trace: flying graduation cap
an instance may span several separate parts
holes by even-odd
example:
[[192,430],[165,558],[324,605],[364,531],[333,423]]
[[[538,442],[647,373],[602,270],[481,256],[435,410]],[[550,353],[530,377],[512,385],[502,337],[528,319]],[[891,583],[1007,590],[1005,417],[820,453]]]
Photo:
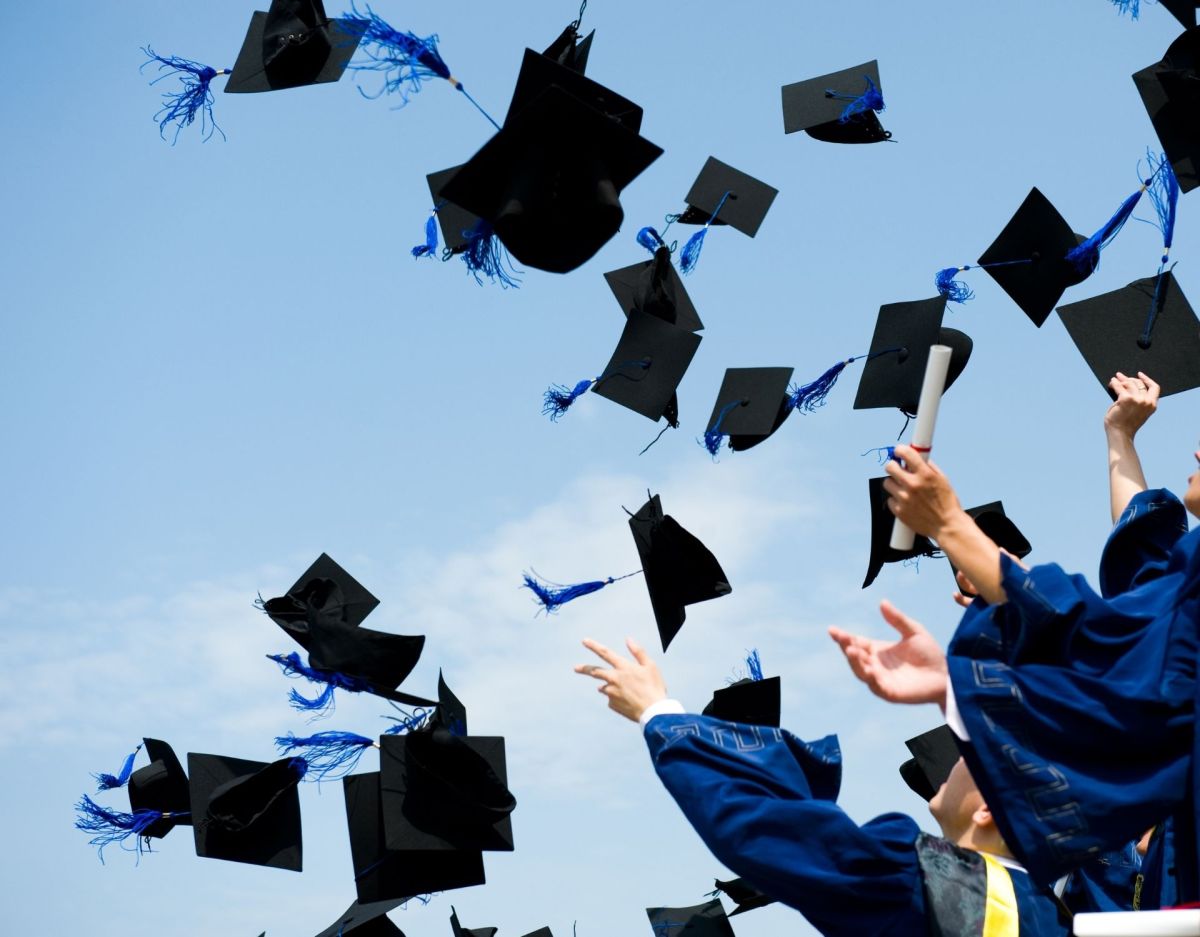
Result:
[[671,908],[667,907],[647,908],[646,911],[655,937],[708,937],[734,937],[734,933],[720,901],[715,899],[697,906]]
[[527,573],[524,578],[524,586],[533,592],[543,611],[552,612],[568,602],[640,573],[644,575],[664,653],[686,619],[685,606],[726,595],[732,591],[727,578],[715,557],[699,540],[683,528],[673,517],[664,514],[659,496],[654,495],[630,518],[629,523],[642,564],[642,570],[619,577],[566,586],[542,582]]
[[527,48],[504,125],[442,188],[443,197],[485,220],[511,254],[523,264],[552,272],[569,272],[588,260],[618,229],[624,217],[618,194],[663,152],[639,135],[643,109],[553,57]]
[[403,937],[402,931],[385,916],[391,911],[404,904],[407,899],[391,899],[383,901],[366,903],[355,901],[329,926],[316,935],[316,937],[396,937]]
[[735,903],[736,908],[727,915],[730,917],[766,906],[773,903],[775,899],[769,897],[741,878],[727,881],[714,880],[715,891],[709,894],[714,898],[719,894],[724,894]]
[[1195,24],[1195,9],[1191,3],[1171,4],[1172,12],[1189,28],[1170,45],[1162,60],[1135,73],[1132,77],[1163,149],[1172,167],[1181,191],[1186,193],[1200,185],[1200,122],[1195,118],[1200,109],[1200,29]]
[[494,927],[478,928],[465,928],[461,926],[456,911],[452,905],[450,921],[453,937],[495,937],[498,928]]
[[747,655],[746,662],[748,670],[747,675],[715,691],[711,700],[702,711],[704,715],[730,722],[768,727],[779,728],[781,712],[781,685],[779,676],[764,678],[760,657],[756,648]]
[[900,765],[899,771],[907,786],[927,802],[933,798],[944,783],[960,757],[960,752],[953,732],[947,725],[943,725],[908,740],[904,742],[912,757]]
[[[1195,0],[1158,0],[1159,4],[1168,10],[1180,23],[1185,29],[1197,26],[1197,10],[1200,6]],[[1141,0],[1110,0],[1117,9],[1120,14],[1130,13],[1131,19],[1135,20],[1139,17]]]
[[942,555],[929,539],[921,535],[915,535],[913,548],[903,551],[892,548],[890,544],[895,518],[887,506],[888,496],[882,485],[886,477],[869,478],[869,498],[871,521],[870,549],[868,567],[862,588],[867,588],[874,582],[885,563],[906,562],[922,557],[936,557]]
[[[1032,551],[1032,547],[1026,537],[1006,514],[1001,501],[994,501],[975,507],[966,509],[966,513],[974,520],[976,524],[996,545],[1019,559],[1023,559]],[[951,570],[957,577],[957,568],[951,563]]]
[[861,65],[823,76],[787,85],[782,88],[782,102],[785,134],[804,131],[817,140],[835,143],[875,143],[890,140],[891,133],[883,129],[877,114],[885,109],[877,61],[873,60]]

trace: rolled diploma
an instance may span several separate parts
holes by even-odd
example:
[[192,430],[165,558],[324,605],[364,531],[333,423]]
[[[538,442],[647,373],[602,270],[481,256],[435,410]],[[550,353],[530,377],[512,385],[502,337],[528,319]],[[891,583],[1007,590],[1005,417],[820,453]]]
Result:
[[[931,346],[918,405],[914,430],[910,445],[921,452],[922,456],[927,458],[932,445],[938,409],[945,386],[952,349],[943,345]],[[896,518],[889,546],[898,551],[911,550],[914,544],[914,532],[906,525]]]

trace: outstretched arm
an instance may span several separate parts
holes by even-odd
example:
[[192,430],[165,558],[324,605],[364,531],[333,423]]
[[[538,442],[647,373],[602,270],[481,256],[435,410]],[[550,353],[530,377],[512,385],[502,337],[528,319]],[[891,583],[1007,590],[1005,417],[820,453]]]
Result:
[[1155,411],[1160,393],[1160,386],[1141,371],[1135,379],[1118,372],[1109,382],[1109,387],[1118,397],[1105,413],[1104,422],[1108,445],[1108,454],[1111,516],[1115,524],[1133,497],[1148,488],[1134,442],[1135,435]]
[[946,704],[947,670],[945,654],[930,633],[919,623],[885,600],[880,603],[881,616],[901,635],[897,641],[888,641],[851,634],[835,627],[829,627],[829,634],[842,650],[853,672],[873,693],[886,701],[910,704],[935,702],[944,710]]

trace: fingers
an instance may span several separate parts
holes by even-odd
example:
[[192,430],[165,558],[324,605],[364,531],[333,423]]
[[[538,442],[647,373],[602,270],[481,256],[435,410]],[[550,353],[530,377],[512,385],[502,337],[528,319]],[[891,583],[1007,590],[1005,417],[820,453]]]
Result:
[[618,654],[593,639],[588,638],[583,640],[583,645],[612,666],[618,668],[625,664],[625,660]]
[[972,604],[974,598],[970,598],[960,592],[955,592],[953,595],[953,599],[960,607],[967,608]]
[[1154,381],[1147,375],[1143,372],[1139,372],[1138,376],[1145,384],[1152,400],[1156,402],[1161,392],[1159,384]]
[[596,665],[584,664],[574,666],[574,672],[600,680],[607,682],[611,680],[615,675],[613,671],[602,668]]
[[626,646],[636,663],[643,666],[649,666],[652,662],[644,649],[633,637],[627,637],[626,642]]
[[880,612],[885,621],[904,637],[908,637],[923,633],[925,629],[920,623],[903,613],[887,600],[881,600],[880,605]]

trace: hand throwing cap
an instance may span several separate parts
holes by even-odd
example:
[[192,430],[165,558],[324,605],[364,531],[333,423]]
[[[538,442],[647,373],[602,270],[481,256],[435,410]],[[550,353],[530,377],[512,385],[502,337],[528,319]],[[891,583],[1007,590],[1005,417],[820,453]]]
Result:
[[301,817],[297,786],[307,769],[303,759],[285,758],[269,764],[217,755],[189,753],[190,801],[197,856],[302,871]]
[[262,92],[335,81],[341,77],[357,48],[365,27],[363,22],[354,18],[330,19],[326,14],[322,0],[273,0],[268,12],[254,12],[241,50],[225,88],[225,92]]
[[892,135],[883,129],[875,111],[883,109],[882,91],[877,60],[873,60],[861,65],[823,76],[787,85],[781,88],[785,134],[803,130],[816,139],[836,143],[873,143],[887,141]]
[[418,895],[484,884],[485,878],[482,853],[478,851],[395,851],[387,849],[379,772],[347,776],[343,780],[355,881],[359,902],[371,903],[397,899],[403,901]]
[[1131,375],[1144,372],[1160,384],[1162,397],[1200,387],[1200,322],[1171,272],[1165,270],[1160,276],[1137,280],[1118,290],[1058,308],[1060,318],[1093,373],[1111,397],[1108,381],[1118,372]]
[[670,516],[664,514],[659,496],[655,494],[628,520],[638,551],[664,653],[686,619],[685,606],[729,594],[732,590],[727,577],[713,554],[698,539],[683,528]]
[[952,353],[946,384],[947,391],[967,365],[973,346],[971,339],[961,331],[941,327],[946,300],[939,296],[927,300],[889,304],[881,307],[871,342],[870,353],[862,371],[854,408],[861,409],[897,407],[910,416],[916,412],[931,345],[940,344],[950,346]]

